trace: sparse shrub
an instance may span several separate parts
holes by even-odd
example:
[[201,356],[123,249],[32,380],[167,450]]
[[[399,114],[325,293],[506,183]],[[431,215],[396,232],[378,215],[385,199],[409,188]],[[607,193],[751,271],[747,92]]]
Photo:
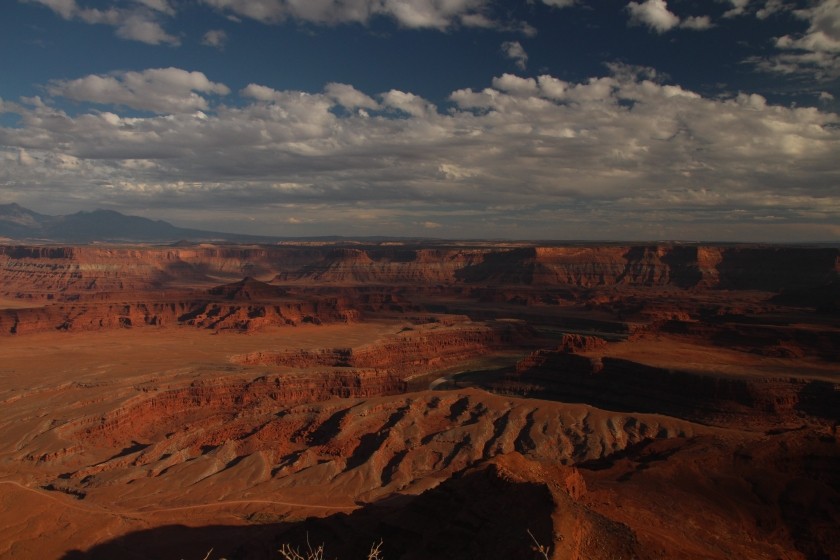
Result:
[[291,545],[287,544],[282,545],[278,552],[280,553],[284,560],[324,560],[324,546],[323,544],[313,549],[307,539],[307,549],[304,553],[297,549],[293,548]]
[[[288,544],[284,544],[278,551],[284,560],[324,560],[324,545],[313,548],[307,539],[306,551],[302,551],[294,548]],[[384,560],[381,550],[383,543],[381,540],[377,543],[372,544],[366,560]]]
[[550,546],[545,546],[539,543],[539,541],[534,536],[528,528],[527,533],[530,537],[534,543],[533,550],[546,560],[550,560]]

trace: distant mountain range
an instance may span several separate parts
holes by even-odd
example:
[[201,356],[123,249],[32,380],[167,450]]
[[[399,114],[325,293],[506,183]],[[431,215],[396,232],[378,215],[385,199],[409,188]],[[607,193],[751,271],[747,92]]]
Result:
[[53,216],[41,214],[13,203],[0,205],[0,238],[8,238],[24,241],[46,241],[66,243],[115,242],[155,242],[200,241],[263,242],[272,242],[275,238],[206,231],[177,227],[164,221],[126,215],[110,210],[97,210],[66,215]]
[[259,243],[294,242],[349,243],[378,243],[395,240],[432,242],[441,241],[423,238],[373,236],[348,237],[331,235],[297,237],[263,236],[211,231],[177,227],[165,221],[133,216],[110,210],[81,211],[73,214],[56,216],[41,214],[14,203],[0,205],[0,240],[9,239],[14,241],[79,244],[98,242],[127,243],[137,242],[144,243],[191,243],[206,242]]

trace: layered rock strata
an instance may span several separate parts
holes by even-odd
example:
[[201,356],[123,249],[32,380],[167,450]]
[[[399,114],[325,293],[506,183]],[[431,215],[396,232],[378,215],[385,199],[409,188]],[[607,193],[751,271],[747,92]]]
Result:
[[583,402],[613,410],[638,411],[663,414],[699,422],[723,426],[732,425],[762,429],[768,426],[798,427],[810,417],[834,423],[840,422],[840,383],[791,376],[749,375],[725,375],[687,369],[663,368],[614,357],[592,357],[562,347],[535,351],[517,364],[515,372],[506,381],[496,385],[499,390],[552,398],[568,402]]
[[462,322],[451,326],[444,326],[435,323],[404,328],[400,333],[356,348],[339,348],[312,350],[288,349],[277,351],[264,351],[234,356],[231,361],[238,364],[283,366],[295,368],[329,367],[342,368],[371,368],[390,371],[403,378],[441,368],[451,363],[482,355],[494,350],[526,344],[535,333],[522,321],[496,321],[487,323]]
[[439,247],[374,246],[355,248],[273,246],[269,247],[149,247],[137,248],[0,246],[0,274],[6,295],[17,294],[23,297],[48,298],[50,294],[119,291],[160,288],[176,282],[213,283],[213,277],[234,279],[250,276],[280,283],[314,282],[340,285],[377,284],[403,285],[474,284],[593,287],[620,286],[699,288],[775,291],[824,286],[837,279],[840,268],[840,250],[832,248],[731,246],[658,245],[646,246],[527,246],[518,248],[485,246],[479,247]]

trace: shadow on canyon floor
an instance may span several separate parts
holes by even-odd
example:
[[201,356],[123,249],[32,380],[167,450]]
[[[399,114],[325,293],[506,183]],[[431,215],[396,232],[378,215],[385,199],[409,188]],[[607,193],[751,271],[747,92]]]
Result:
[[434,489],[418,496],[396,496],[375,504],[368,504],[349,514],[340,513],[323,518],[312,518],[251,525],[190,527],[182,525],[171,525],[126,534],[85,551],[75,550],[66,553],[61,560],[96,560],[166,558],[191,560],[202,558],[213,548],[210,558],[234,560],[278,560],[280,545],[287,544],[306,551],[308,541],[314,547],[325,543],[326,557],[343,559],[366,558],[372,544],[382,541],[383,558],[495,559],[530,558],[534,544],[528,531],[540,542],[548,544],[553,541],[551,516],[554,508],[551,492],[544,484],[510,481],[492,467],[482,467],[444,482]]

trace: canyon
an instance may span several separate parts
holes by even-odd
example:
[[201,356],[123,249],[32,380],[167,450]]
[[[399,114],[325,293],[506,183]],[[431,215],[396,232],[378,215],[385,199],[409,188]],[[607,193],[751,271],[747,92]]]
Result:
[[840,559],[840,248],[825,246],[548,243],[344,240],[241,245],[181,242],[172,244],[0,245],[0,527],[0,558],[88,559],[181,558],[274,559],[282,545],[325,544],[328,557],[361,558],[379,541],[384,558],[549,558],[556,559],[673,558]]

